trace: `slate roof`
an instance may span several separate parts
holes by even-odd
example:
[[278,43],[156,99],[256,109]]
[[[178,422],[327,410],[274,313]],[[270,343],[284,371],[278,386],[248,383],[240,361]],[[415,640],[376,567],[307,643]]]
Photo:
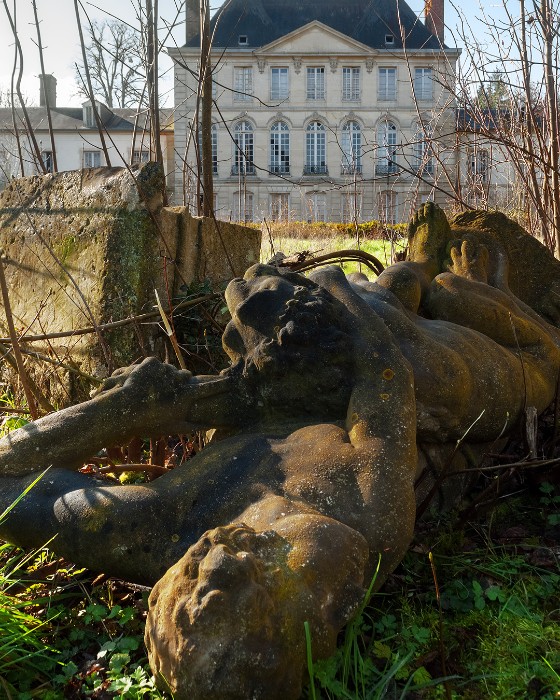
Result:
[[[439,41],[425,26],[404,0],[231,0],[226,2],[210,21],[214,32],[213,47],[238,47],[238,36],[247,35],[247,48],[254,49],[265,45],[316,20],[372,48],[386,49],[385,36],[391,33],[394,37],[393,48],[402,48],[401,31],[399,24],[399,13],[405,36],[406,49],[440,49]],[[200,43],[199,33],[186,43],[186,47],[198,47]]]
[[[522,111],[512,109],[505,107],[499,108],[476,108],[470,109],[458,108],[456,114],[456,123],[458,131],[471,133],[481,133],[485,134],[491,131],[506,131],[511,128],[514,123],[520,120],[525,121],[525,117]],[[537,126],[543,126],[545,122],[545,114],[541,105],[535,105],[533,109],[533,116]]]
[[[75,130],[86,131],[97,131],[97,127],[89,128],[84,126],[82,107],[74,108],[56,107],[51,110],[53,129],[59,131],[71,131]],[[133,131],[135,118],[137,110],[133,109],[114,108],[109,110],[110,114],[105,121],[105,127],[111,131]],[[28,107],[27,111],[34,131],[48,130],[47,112],[45,107]],[[13,131],[12,112],[10,108],[0,108],[0,130]],[[161,109],[160,114],[163,129],[165,124],[171,129],[172,119],[172,109]],[[16,109],[17,121],[20,128],[25,131],[25,126],[21,109]],[[138,120],[138,128],[142,128],[144,124],[144,118],[141,114]]]

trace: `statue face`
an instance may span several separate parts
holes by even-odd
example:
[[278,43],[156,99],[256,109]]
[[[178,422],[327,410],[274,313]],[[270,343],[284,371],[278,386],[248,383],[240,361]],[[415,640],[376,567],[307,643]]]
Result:
[[253,351],[261,344],[277,338],[280,330],[285,324],[284,317],[289,307],[289,302],[297,297],[310,299],[309,293],[304,287],[298,286],[279,274],[275,268],[263,265],[257,265],[250,269],[243,279],[235,279],[226,288],[226,299],[232,318],[224,336],[224,348],[234,361]]
[[346,411],[353,372],[352,340],[341,328],[341,318],[345,311],[344,307],[326,291],[306,278],[293,273],[280,274],[275,267],[257,265],[247,271],[244,279],[232,280],[226,291],[226,298],[232,317],[223,337],[224,348],[235,365],[244,365],[244,375],[255,392],[258,404],[264,406],[267,411],[295,417],[307,416],[316,418],[343,417]]

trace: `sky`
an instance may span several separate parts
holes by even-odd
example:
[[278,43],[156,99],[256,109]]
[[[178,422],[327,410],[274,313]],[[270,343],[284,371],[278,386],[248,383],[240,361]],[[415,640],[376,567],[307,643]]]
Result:
[[[57,105],[62,106],[80,106],[84,99],[78,95],[74,77],[74,64],[80,57],[79,41],[73,0],[36,0],[37,10],[40,21],[42,43],[44,47],[45,71],[54,74],[57,79]],[[7,0],[11,13],[16,5],[17,28],[24,56],[22,91],[31,104],[38,104],[40,63],[36,44],[36,34],[31,0]],[[136,25],[136,18],[131,0],[96,0],[89,2],[82,0],[83,6],[92,20],[117,18]],[[4,3],[0,3],[0,91],[9,91],[14,52],[13,38],[4,7]],[[172,67],[170,59],[161,55],[160,68],[166,72],[159,90],[165,105],[172,106]],[[160,26],[174,22],[181,0],[159,0]],[[460,44],[451,40],[459,18],[453,0],[446,0],[446,24],[450,27],[446,32],[446,43],[451,46]],[[462,0],[460,6],[468,21],[475,26],[479,8],[479,0]],[[184,41],[184,24],[180,23],[166,45],[182,45]],[[502,0],[484,3],[487,15],[499,17]],[[408,4],[419,16],[423,16],[424,0],[408,0]],[[221,5],[220,0],[216,0],[214,10]],[[508,4],[517,5],[513,0],[505,0]],[[181,11],[180,21],[185,15]]]

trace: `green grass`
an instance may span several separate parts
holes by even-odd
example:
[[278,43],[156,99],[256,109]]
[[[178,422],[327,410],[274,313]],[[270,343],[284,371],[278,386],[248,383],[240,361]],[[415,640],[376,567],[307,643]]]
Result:
[[[315,255],[320,255],[341,250],[357,248],[356,239],[348,236],[339,236],[326,238],[316,237],[312,238],[283,236],[274,238],[272,243],[267,239],[266,232],[263,236],[263,242],[261,252],[261,262],[266,262],[276,253],[281,252],[288,256],[298,253],[307,251]],[[377,257],[385,267],[390,264],[394,253],[403,249],[400,242],[393,243],[389,241],[378,239],[365,239],[360,242],[360,249]],[[352,262],[342,264],[342,269],[347,273],[360,271],[360,265]],[[375,275],[365,266],[361,265],[361,271],[371,279],[375,279]]]
[[491,542],[484,523],[468,536],[453,531],[451,521],[448,530],[431,537],[433,569],[425,545],[414,547],[387,584],[384,592],[376,594],[347,629],[345,638],[334,657],[316,663],[313,669],[315,698],[334,700],[363,700],[371,698],[447,698],[467,700],[493,699],[502,700],[533,698],[552,700],[560,695],[560,570],[554,550],[546,547],[536,536],[544,527],[547,511],[538,509],[539,494],[533,494],[533,503],[517,503],[510,510],[522,523],[532,522],[525,542],[513,545]]

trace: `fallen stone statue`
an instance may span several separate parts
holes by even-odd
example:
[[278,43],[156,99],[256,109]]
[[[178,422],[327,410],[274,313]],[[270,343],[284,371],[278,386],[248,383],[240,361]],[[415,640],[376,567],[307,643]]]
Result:
[[[338,268],[324,268],[306,277],[272,265],[257,265],[229,284],[225,295],[232,316],[222,339],[232,366],[218,376],[195,376],[151,359],[115,373],[92,400],[47,416],[8,435],[0,443],[0,511],[11,503],[43,468],[51,467],[0,526],[0,537],[21,546],[39,546],[52,537],[52,550],[88,568],[153,586],[145,637],[152,669],[177,699],[297,699],[306,674],[304,621],[309,623],[315,657],[324,657],[334,652],[338,632],[354,613],[380,560],[377,588],[401,560],[413,536],[417,494],[429,494],[442,469],[450,469],[437,494],[443,502],[460,494],[468,468],[523,420],[528,406],[542,412],[555,397],[560,361],[560,264],[536,241],[502,214],[466,213],[449,224],[440,208],[426,203],[409,225],[409,259],[387,268],[373,284],[358,274],[347,279]],[[191,460],[148,485],[107,486],[76,470],[100,448],[139,436],[181,433],[194,429],[216,429],[213,441]]]

